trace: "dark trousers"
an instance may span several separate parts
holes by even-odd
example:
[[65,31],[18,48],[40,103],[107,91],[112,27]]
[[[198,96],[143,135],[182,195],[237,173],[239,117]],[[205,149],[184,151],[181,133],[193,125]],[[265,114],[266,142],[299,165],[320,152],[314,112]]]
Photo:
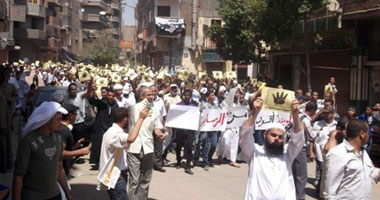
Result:
[[60,192],[57,196],[47,199],[45,200],[62,200],[62,198]]
[[322,176],[323,172],[323,162],[321,162],[317,160],[316,161],[316,179],[314,185],[315,183],[316,189],[316,193],[318,197],[319,197],[321,185]]
[[121,175],[116,184],[114,188],[114,189],[107,190],[108,195],[109,195],[111,200],[128,200],[127,191],[126,193],[127,181],[127,176],[123,175]]
[[82,123],[74,124],[73,126],[72,135],[73,133],[74,143],[76,143],[80,138],[90,139],[90,136],[92,132],[92,125],[86,125],[83,121]]
[[177,132],[177,136],[176,155],[177,163],[180,164],[181,160],[181,150],[183,146],[184,148],[184,156],[186,159],[186,169],[192,168],[191,167],[191,163],[193,160],[193,147],[194,135],[194,131],[190,130],[178,129]]
[[163,166],[163,141],[153,133],[154,139],[154,155],[153,166],[155,169],[162,168]]
[[305,189],[307,181],[307,165],[306,148],[304,147],[295,159],[292,164],[292,168],[293,176],[295,184],[296,190],[296,199],[299,200],[304,200],[305,198]]

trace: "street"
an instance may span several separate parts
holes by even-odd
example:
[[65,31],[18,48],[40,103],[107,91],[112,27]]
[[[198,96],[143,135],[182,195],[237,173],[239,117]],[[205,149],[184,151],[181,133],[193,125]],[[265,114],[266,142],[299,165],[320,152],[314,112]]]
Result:
[[[185,173],[183,168],[177,169],[173,166],[175,159],[175,154],[169,153],[168,158],[170,161],[166,167],[166,173],[163,173],[154,171],[150,186],[149,195],[149,200],[192,200],[196,199],[203,200],[219,200],[244,199],[245,190],[247,182],[248,172],[248,165],[245,163],[241,163],[241,168],[236,168],[232,167],[227,164],[217,165],[206,172],[202,168],[198,167],[193,168],[194,175],[189,175]],[[90,156],[83,156],[84,164],[75,164],[70,173],[69,180],[74,195],[77,200],[86,200],[109,199],[108,194],[104,191],[96,191],[96,184],[97,170],[93,170],[88,160]],[[316,199],[314,196],[315,191],[314,187],[310,184],[313,180],[315,167],[315,163],[308,163],[308,176],[309,178],[306,190],[306,199]],[[0,182],[11,188],[12,180],[12,173],[8,173],[0,175]],[[18,142],[18,131],[22,129],[15,129],[12,135],[12,142],[15,156]],[[372,185],[372,199],[375,200],[380,196],[380,189],[378,185]],[[18,114],[15,119],[16,127],[23,124]]]

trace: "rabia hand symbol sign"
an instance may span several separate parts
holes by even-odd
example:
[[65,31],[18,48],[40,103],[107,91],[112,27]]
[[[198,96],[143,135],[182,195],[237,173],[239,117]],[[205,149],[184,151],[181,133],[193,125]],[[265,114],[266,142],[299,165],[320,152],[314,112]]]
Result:
[[284,94],[284,93],[283,91],[280,95],[280,92],[277,92],[276,97],[275,94],[271,94],[273,95],[274,102],[275,104],[279,104],[281,105],[285,103],[285,100],[288,95],[289,94]]

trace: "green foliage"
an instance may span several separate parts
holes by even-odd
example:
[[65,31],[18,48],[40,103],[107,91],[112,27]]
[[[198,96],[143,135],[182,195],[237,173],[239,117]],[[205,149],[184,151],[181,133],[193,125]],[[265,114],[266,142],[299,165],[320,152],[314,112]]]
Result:
[[98,37],[95,39],[91,41],[84,44],[84,55],[83,59],[87,60],[91,60],[95,65],[99,65],[112,64],[117,62],[119,57],[119,48],[115,47],[114,45],[114,41],[112,37],[113,36],[106,33],[100,33]]
[[306,19],[312,10],[319,8],[325,0],[220,0],[220,6],[218,11],[224,23],[221,25],[216,24],[212,25],[208,33],[212,40],[216,42],[217,47],[217,51],[225,60],[231,60],[235,63],[250,63],[259,59],[258,52],[264,52],[260,42],[264,42],[273,46],[277,46],[281,42],[291,38],[294,27],[299,24],[301,20]]

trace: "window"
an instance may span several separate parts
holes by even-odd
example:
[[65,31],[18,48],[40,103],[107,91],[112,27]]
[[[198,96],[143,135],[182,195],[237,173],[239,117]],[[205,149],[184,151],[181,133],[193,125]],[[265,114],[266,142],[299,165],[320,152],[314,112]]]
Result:
[[157,6],[157,16],[160,17],[170,17],[170,6]]
[[28,3],[32,3],[37,4],[39,3],[38,0],[28,0]]
[[211,21],[211,25],[212,25],[216,24],[221,25],[221,20],[217,19],[212,19]]

